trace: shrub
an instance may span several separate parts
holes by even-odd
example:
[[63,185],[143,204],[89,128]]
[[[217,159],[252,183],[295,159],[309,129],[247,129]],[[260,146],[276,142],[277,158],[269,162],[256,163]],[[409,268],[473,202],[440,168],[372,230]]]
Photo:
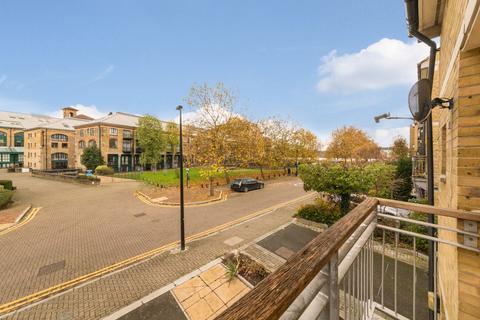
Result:
[[81,156],[81,164],[85,166],[88,170],[93,170],[97,167],[104,164],[104,160],[101,154],[101,150],[94,145],[93,146],[87,147],[84,150]]
[[321,199],[317,199],[314,204],[309,204],[301,206],[298,211],[297,216],[302,218],[316,222],[325,224],[329,226],[333,225],[336,221],[340,219],[342,215],[339,207],[335,204],[325,201]]
[[11,200],[11,199],[13,195],[13,191],[7,190],[3,190],[5,191],[0,192],[0,209],[2,209],[6,207]]
[[95,174],[100,175],[113,175],[114,173],[114,169],[109,167],[105,165],[99,165],[101,166],[97,166],[95,170]]
[[4,189],[9,190],[14,190],[12,180],[0,180],[0,185],[3,185],[4,187]]

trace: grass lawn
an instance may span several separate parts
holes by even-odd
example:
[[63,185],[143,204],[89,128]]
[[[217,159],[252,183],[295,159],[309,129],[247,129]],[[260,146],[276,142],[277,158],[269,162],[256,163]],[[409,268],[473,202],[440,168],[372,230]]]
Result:
[[[167,169],[165,170],[159,170],[156,172],[137,172],[119,173],[115,174],[116,177],[139,180],[141,180],[149,184],[160,186],[179,186],[179,169]],[[241,168],[228,171],[228,176],[232,179],[243,177],[257,178],[261,179],[260,169],[245,169]],[[200,173],[201,168],[190,168],[189,172],[190,176],[190,184],[197,184],[208,183],[207,179],[201,176]],[[280,169],[264,169],[263,171],[266,178],[275,175],[283,175],[284,170]],[[226,183],[225,174],[222,172],[217,175],[215,179],[215,183],[224,184]],[[184,175],[184,179],[186,179],[186,172]]]

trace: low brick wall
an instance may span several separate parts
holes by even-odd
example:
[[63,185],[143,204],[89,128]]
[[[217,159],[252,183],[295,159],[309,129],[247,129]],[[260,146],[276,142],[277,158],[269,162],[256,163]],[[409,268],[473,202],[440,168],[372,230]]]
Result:
[[78,183],[88,185],[100,185],[100,179],[96,178],[95,179],[81,178],[78,174],[73,174],[73,172],[52,172],[36,171],[32,171],[30,176],[41,178],[52,180],[65,182]]

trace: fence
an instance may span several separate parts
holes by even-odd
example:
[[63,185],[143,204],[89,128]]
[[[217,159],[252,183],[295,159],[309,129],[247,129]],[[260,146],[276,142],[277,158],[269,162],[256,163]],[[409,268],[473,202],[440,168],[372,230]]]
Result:
[[[381,313],[395,319],[416,319],[428,317],[427,292],[420,294],[416,290],[420,272],[424,273],[423,278],[428,277],[428,271],[420,271],[419,267],[421,256],[417,249],[417,239],[431,241],[433,248],[433,317],[438,320],[439,310],[438,293],[439,289],[437,249],[441,246],[447,246],[478,253],[478,234],[443,225],[431,224],[419,219],[385,214],[385,208],[390,207],[439,216],[456,218],[468,221],[480,222],[480,214],[457,210],[442,209],[425,205],[383,199],[367,198],[354,209],[332,226],[322,233],[250,292],[220,315],[217,319],[340,319],[372,319],[375,314]],[[455,233],[462,241],[454,241],[436,236],[432,237],[422,232],[409,231],[406,227],[412,225]],[[398,257],[406,251],[410,252],[411,264],[403,263]],[[392,260],[393,270],[386,268],[386,259]],[[390,238],[392,243],[388,244]]]

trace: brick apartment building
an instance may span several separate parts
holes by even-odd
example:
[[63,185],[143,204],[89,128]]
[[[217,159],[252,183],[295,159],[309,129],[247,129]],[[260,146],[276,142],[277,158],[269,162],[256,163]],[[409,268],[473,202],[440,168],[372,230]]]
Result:
[[[480,0],[418,0],[418,30],[432,39],[440,37],[440,48],[437,54],[432,89],[432,97],[453,98],[454,104],[452,109],[433,108],[432,116],[435,204],[440,207],[466,210],[476,212],[480,211],[480,19]],[[480,255],[464,249],[440,244],[438,248],[439,287],[442,319],[480,319]],[[426,189],[425,176],[425,130],[422,124],[417,124],[411,127],[411,143],[414,153],[414,181],[418,196],[424,194]],[[460,219],[448,217],[439,217],[437,222],[441,225],[462,229],[466,228],[466,222]],[[450,232],[439,230],[439,238],[463,243],[464,239]],[[419,78],[426,78],[429,59],[419,62],[418,71]],[[479,233],[478,225],[476,230],[471,232]]]
[[[0,168],[17,167],[23,167],[38,170],[67,169],[82,168],[80,160],[84,148],[93,145],[99,147],[104,158],[105,163],[116,171],[131,171],[141,169],[140,160],[140,150],[136,136],[139,116],[121,112],[111,113],[97,120],[81,114],[77,114],[78,110],[72,107],[67,107],[63,109],[63,118],[58,118],[47,116],[0,111]],[[162,155],[158,167],[163,168],[169,168],[176,167],[178,162],[178,150],[168,150]],[[168,123],[163,121],[165,129]]]

